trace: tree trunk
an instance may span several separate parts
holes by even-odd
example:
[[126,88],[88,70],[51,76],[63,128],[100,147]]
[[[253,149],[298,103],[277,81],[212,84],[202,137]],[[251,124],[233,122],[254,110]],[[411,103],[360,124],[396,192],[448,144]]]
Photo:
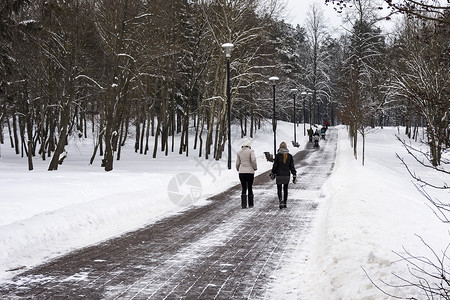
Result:
[[89,164],[92,165],[95,159],[96,155],[99,145],[101,142],[101,137],[99,136],[96,144],[95,144],[92,156],[91,156]]
[[113,170],[113,157],[112,136],[111,131],[112,130],[108,129],[108,124],[107,127],[105,134],[105,151],[104,158],[102,164],[102,165],[107,172]]
[[176,123],[175,125],[176,119],[176,108],[174,96],[172,96],[171,99],[170,121],[171,126],[170,130],[171,136],[171,150],[172,154],[174,152],[175,142],[175,129]]
[[200,122],[200,115],[199,113],[195,115],[194,114],[195,121],[195,133],[193,149],[197,149],[198,138],[199,134]]
[[17,130],[17,119],[16,114],[13,114],[13,118],[12,120],[13,124],[13,128],[14,144],[16,154],[18,154],[20,153],[19,146],[19,140]]
[[252,105],[250,113],[250,137],[253,138],[253,134],[254,130],[255,130],[254,125],[255,120],[254,115],[253,105]]
[[56,170],[58,169],[59,161],[59,157],[63,152],[66,144],[69,119],[69,109],[68,105],[67,105],[62,108],[61,114],[60,133],[58,142],[54,153],[53,154],[48,170],[51,171]]
[[211,146],[213,143],[213,135],[214,123],[215,115],[214,117],[215,105],[216,100],[212,100],[212,103],[209,112],[209,116],[207,128],[207,135],[205,145],[205,158],[208,159],[210,154],[211,154]]
[[101,134],[99,136],[99,156],[104,156],[103,140],[104,134],[103,125],[104,127],[104,121],[103,117],[100,121],[100,126]]
[[144,132],[145,132],[144,130],[146,126],[146,118],[144,117],[141,119],[143,120],[142,125],[142,133],[140,137],[140,148],[139,153],[142,154],[143,154],[144,150]]
[[157,125],[156,130],[154,142],[153,157],[154,158],[156,158],[158,146],[158,141],[160,130],[160,122],[158,118],[157,123]]
[[139,148],[140,132],[140,119],[139,114],[138,112],[138,116],[136,120],[136,128],[135,145],[135,153],[138,153]]
[[[14,142],[12,133],[11,128],[11,126],[8,118],[5,120],[7,120],[7,124],[9,133],[10,142],[11,148],[14,148]],[[17,152],[16,154],[18,154]]]
[[185,122],[186,124],[185,135],[184,148],[185,146],[186,157],[188,157],[189,153],[189,134],[190,116],[190,102],[188,97],[187,107],[186,108]]
[[147,120],[146,135],[146,141],[144,155],[147,155],[147,153],[149,149],[149,139],[150,133],[151,127],[150,129],[151,122],[150,118],[151,118],[150,114],[147,114]]
[[[202,136],[205,124],[205,113],[206,109],[204,105],[203,107],[202,118],[201,120],[200,131],[198,135],[199,139],[199,157],[202,157],[202,152],[203,140]],[[200,119],[199,122],[200,124]]]
[[362,164],[364,167],[365,163],[365,133],[363,129],[362,138]]
[[26,125],[27,129],[28,145],[28,168],[30,171],[33,170],[33,162],[32,158],[35,151],[33,149],[33,143],[32,139],[33,133],[33,127],[30,109],[29,108],[28,101],[27,104],[27,108]]
[[124,133],[124,123],[126,122],[121,122],[120,131],[119,141],[117,147],[118,147],[117,152],[117,158],[115,158],[119,161],[121,156],[122,142],[123,137]]
[[3,132],[4,122],[3,118],[0,118],[0,144],[4,144],[4,136]]

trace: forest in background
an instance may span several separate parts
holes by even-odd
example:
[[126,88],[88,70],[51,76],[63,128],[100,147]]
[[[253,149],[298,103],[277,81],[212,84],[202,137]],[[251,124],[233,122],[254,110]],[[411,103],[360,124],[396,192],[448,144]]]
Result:
[[[293,88],[298,89],[296,121],[319,124],[325,120],[348,125],[356,157],[359,132],[364,137],[369,127],[392,125],[405,125],[409,136],[417,139],[418,127],[425,127],[430,160],[433,166],[440,165],[442,152],[449,147],[449,104],[450,44],[449,10],[430,1],[419,1],[422,5],[411,6],[412,1],[387,1],[393,13],[404,13],[395,33],[387,36],[378,26],[380,8],[371,0],[336,1],[339,8],[346,11],[349,30],[337,38],[331,35],[319,6],[311,6],[304,26],[292,26],[281,19],[282,2],[277,0],[44,0],[5,0],[0,7],[0,144],[9,143],[21,157],[28,157],[28,169],[33,170],[33,159],[50,159],[48,170],[56,170],[64,158],[65,148],[71,135],[95,140],[91,162],[99,156],[106,171],[112,170],[114,159],[120,159],[121,148],[132,133],[136,153],[156,157],[159,151],[221,159],[227,140],[226,58],[222,48],[223,43],[234,43],[230,59],[231,107],[231,123],[240,125],[242,136],[252,136],[262,121],[272,117],[272,87],[268,77],[277,76],[276,119],[293,122]],[[4,131],[9,131],[10,140],[5,142]],[[198,153],[188,153],[189,145]],[[342,8],[346,2],[351,8]]]

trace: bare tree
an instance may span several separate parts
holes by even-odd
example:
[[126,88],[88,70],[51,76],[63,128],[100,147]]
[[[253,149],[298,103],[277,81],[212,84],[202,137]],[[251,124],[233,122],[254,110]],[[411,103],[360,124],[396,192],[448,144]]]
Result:
[[[385,14],[379,18],[382,19],[390,19],[393,14],[401,13],[406,15],[424,20],[429,20],[436,21],[448,24],[450,20],[444,16],[449,13],[448,12],[449,7],[442,3],[445,1],[435,0],[380,0],[378,6],[379,11],[386,10]],[[332,3],[335,9],[338,13],[342,13],[346,9],[352,6],[353,0],[325,0],[325,4]],[[382,6],[382,2],[386,4],[388,8],[387,10]]]
[[425,125],[427,129],[427,141],[430,151],[431,162],[433,166],[439,165],[441,160],[441,154],[449,145],[450,94],[448,88],[450,81],[448,75],[450,71],[450,61],[445,54],[450,46],[450,41],[448,37],[448,29],[450,25],[442,26],[436,26],[436,22],[418,22],[406,19],[404,30],[398,40],[399,50],[404,54],[398,62],[394,70],[392,86],[395,91],[396,95],[411,103],[425,119]]
[[[267,96],[267,75],[278,66],[296,65],[277,54],[276,28],[278,13],[281,7],[279,1],[252,0],[174,1],[105,0],[93,1],[88,0],[50,1],[31,1],[10,1],[0,7],[2,16],[8,16],[8,22],[2,23],[1,55],[0,114],[1,128],[7,127],[10,131],[11,142],[18,154],[28,155],[31,167],[32,158],[37,150],[41,158],[52,157],[48,170],[56,170],[64,157],[67,144],[92,135],[94,141],[91,165],[99,154],[106,171],[112,170],[114,158],[120,159],[121,147],[125,145],[130,126],[136,126],[135,148],[138,153],[146,154],[149,150],[150,136],[154,138],[153,157],[161,150],[167,155],[170,148],[174,151],[175,134],[180,134],[180,152],[188,155],[190,130],[195,129],[194,145],[200,140],[207,156],[221,159],[227,139],[225,57],[220,46],[225,42],[235,43],[231,64],[232,96],[232,122],[240,120],[244,125],[250,117],[252,135],[264,113],[257,100]],[[206,135],[206,144],[201,136]],[[89,125],[93,131],[86,131]]]
[[306,27],[308,46],[308,63],[306,67],[306,74],[307,86],[312,92],[312,102],[310,106],[312,119],[311,123],[316,123],[321,124],[322,122],[318,108],[325,104],[332,94],[330,73],[328,64],[330,53],[326,47],[326,43],[329,37],[323,12],[320,8],[317,3],[313,3],[308,10],[306,21]]
[[[222,52],[221,45],[226,42],[230,42],[235,45],[232,56],[231,65],[231,104],[233,119],[238,115],[235,104],[243,98],[242,94],[247,94],[261,85],[261,81],[268,69],[272,68],[276,64],[261,66],[261,56],[269,54],[267,38],[269,27],[271,23],[270,18],[276,11],[278,1],[272,1],[271,7],[264,7],[264,1],[254,0],[236,1],[238,0],[228,1],[218,0],[203,6],[204,16],[208,26],[211,42],[209,46],[213,59],[206,75],[206,83],[203,90],[203,102],[208,103],[209,109],[204,112],[208,112],[205,122],[207,131],[206,135],[205,154],[206,159],[211,153],[211,149],[213,145],[213,155],[215,159],[220,159],[224,150],[227,139],[226,134],[227,129],[226,114],[227,110],[225,56]],[[256,10],[263,10],[257,14]]]
[[339,115],[342,121],[349,125],[349,133],[354,151],[355,159],[357,156],[358,132],[362,134],[364,139],[366,132],[365,128],[369,125],[374,114],[383,100],[380,91],[380,86],[383,84],[384,76],[380,76],[384,70],[382,55],[385,47],[383,38],[380,30],[373,25],[375,17],[372,10],[373,8],[367,0],[353,1],[355,8],[355,13],[352,22],[353,26],[351,34],[346,42],[345,49],[345,60],[343,66],[343,75],[339,86],[341,102]]

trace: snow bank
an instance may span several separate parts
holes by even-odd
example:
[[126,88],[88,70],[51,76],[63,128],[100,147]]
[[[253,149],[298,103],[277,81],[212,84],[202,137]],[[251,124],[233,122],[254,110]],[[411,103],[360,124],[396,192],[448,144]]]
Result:
[[[406,262],[396,254],[406,255],[404,248],[415,255],[424,255],[431,258],[432,255],[416,235],[423,237],[426,242],[437,251],[443,251],[449,242],[448,226],[439,221],[427,205],[427,201],[416,190],[407,171],[395,155],[396,152],[412,164],[412,161],[396,139],[397,129],[388,127],[367,137],[365,166],[355,159],[344,127],[339,127],[338,154],[334,172],[324,187],[322,192],[326,197],[321,206],[310,242],[309,256],[303,280],[307,282],[304,293],[305,299],[330,299],[331,294],[333,299],[379,299],[386,296],[373,285],[365,274],[384,290],[398,296],[417,295],[418,291],[410,289],[393,289],[382,283],[397,284],[402,283],[394,278],[393,273],[403,278],[411,279]],[[447,191],[440,194],[441,200],[449,199]],[[422,174],[430,172],[421,168]]]

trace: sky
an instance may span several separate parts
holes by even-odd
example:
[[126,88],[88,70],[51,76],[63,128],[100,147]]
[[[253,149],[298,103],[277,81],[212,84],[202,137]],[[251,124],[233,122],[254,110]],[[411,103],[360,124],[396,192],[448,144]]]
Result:
[[325,18],[329,21],[329,25],[334,28],[341,26],[341,20],[340,15],[333,8],[332,4],[326,5],[324,0],[286,0],[286,14],[284,18],[287,22],[295,26],[298,24],[302,26],[305,24],[306,16],[309,9],[312,3],[316,2],[323,10]]
[[[26,158],[19,158],[7,144],[0,145],[0,284],[7,281],[15,274],[78,248],[93,244],[141,227],[150,225],[160,219],[183,211],[186,207],[206,205],[210,196],[221,192],[239,183],[236,169],[228,170],[226,157],[220,161],[199,159],[171,153],[166,157],[161,153],[154,159],[134,153],[132,136],[123,149],[122,159],[115,162],[114,171],[106,172],[95,162],[92,166],[88,164],[94,142],[88,139],[69,143],[68,156],[58,171],[47,172],[48,161],[34,160],[35,169],[31,172],[27,170]],[[271,278],[268,299],[318,299],[380,299],[385,296],[371,284],[365,273],[376,283],[383,286],[382,281],[394,284],[399,283],[392,273],[411,279],[407,263],[395,253],[405,255],[405,251],[433,258],[426,246],[418,239],[420,235],[439,255],[449,243],[448,225],[440,222],[414,186],[407,171],[397,158],[396,153],[405,158],[413,171],[435,184],[450,183],[450,178],[414,163],[395,136],[405,137],[403,128],[387,127],[370,131],[366,137],[365,167],[353,155],[345,125],[332,128],[338,132],[335,167],[320,191],[307,195],[291,186],[290,190],[318,204],[317,212],[306,240],[286,252],[288,264],[279,267]],[[273,167],[265,158],[263,152],[272,143],[273,135],[270,124],[265,122],[255,135],[252,144],[258,160],[257,176]],[[172,182],[186,172],[198,178],[201,183],[200,192],[192,193],[192,189],[172,189]],[[292,123],[279,122],[277,129],[277,140],[292,138]],[[232,127],[233,154],[237,151],[242,143],[239,127]],[[384,288],[398,296],[414,295],[421,299],[416,290]],[[293,155],[305,146],[307,138],[298,130],[299,148],[288,147]],[[440,200],[450,199],[449,191],[428,191]],[[178,193],[184,195],[183,206],[173,195]],[[10,141],[6,131],[4,141]],[[361,142],[357,153],[361,157]],[[448,151],[443,157],[450,159]],[[301,165],[296,169],[301,175]],[[411,141],[416,147],[421,144]]]
[[[338,36],[340,32],[345,32],[344,26],[345,28],[348,25],[343,25],[342,22],[343,13],[338,13],[334,8],[333,4],[326,5],[324,0],[286,0],[286,9],[285,14],[283,17],[286,21],[294,26],[298,25],[304,26],[306,18],[307,13],[310,7],[315,1],[323,11],[327,26],[330,30],[331,35]],[[394,15],[390,21],[381,21],[377,23],[377,27],[379,25],[384,32],[392,32],[395,28],[395,21],[400,16]],[[386,8],[386,3],[382,2],[379,4]],[[387,10],[383,10],[380,12],[387,12]]]

